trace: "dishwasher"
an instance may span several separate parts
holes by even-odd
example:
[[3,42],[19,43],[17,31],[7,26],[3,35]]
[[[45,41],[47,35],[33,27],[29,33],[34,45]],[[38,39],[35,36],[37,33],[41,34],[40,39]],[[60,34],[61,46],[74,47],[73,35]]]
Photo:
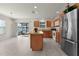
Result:
[[56,40],[56,29],[54,28],[50,29],[52,30],[52,36],[53,40]]

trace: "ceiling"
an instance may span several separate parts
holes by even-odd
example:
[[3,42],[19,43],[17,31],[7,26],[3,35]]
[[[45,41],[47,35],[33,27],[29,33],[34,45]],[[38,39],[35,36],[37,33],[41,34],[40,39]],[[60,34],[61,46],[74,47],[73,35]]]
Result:
[[[22,18],[20,19],[25,18],[50,18],[51,17],[52,18],[56,16],[58,14],[56,12],[62,9],[64,9],[64,5],[65,7],[64,3],[0,3],[0,13],[13,18]],[[37,7],[35,10],[34,6],[38,6]]]

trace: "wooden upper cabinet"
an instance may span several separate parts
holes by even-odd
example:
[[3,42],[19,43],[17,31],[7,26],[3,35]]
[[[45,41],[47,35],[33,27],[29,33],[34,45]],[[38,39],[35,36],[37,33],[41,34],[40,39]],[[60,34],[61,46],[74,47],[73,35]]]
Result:
[[55,26],[59,27],[60,25],[60,18],[58,18],[54,20],[54,26]]
[[51,27],[52,23],[52,21],[51,20],[47,20],[46,23],[46,27]]
[[39,20],[35,20],[34,23],[34,27],[39,27],[40,25],[40,21]]

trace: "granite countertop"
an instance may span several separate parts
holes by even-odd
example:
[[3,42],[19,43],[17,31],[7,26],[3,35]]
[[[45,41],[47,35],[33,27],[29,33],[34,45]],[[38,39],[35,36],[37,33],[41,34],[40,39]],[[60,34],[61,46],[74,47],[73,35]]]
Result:
[[43,32],[42,31],[34,32],[36,31],[31,31],[30,34],[43,34]]
[[38,29],[40,30],[44,31],[42,30],[46,31],[50,31],[52,29],[50,28],[47,28],[43,29]]

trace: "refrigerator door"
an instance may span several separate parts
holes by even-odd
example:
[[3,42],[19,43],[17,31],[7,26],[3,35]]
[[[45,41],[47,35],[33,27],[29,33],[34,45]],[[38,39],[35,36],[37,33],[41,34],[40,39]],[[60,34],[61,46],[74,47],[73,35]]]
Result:
[[62,38],[67,38],[67,34],[68,28],[68,21],[67,16],[66,14],[63,18],[62,16],[63,21],[62,19]]
[[71,10],[71,15],[72,21],[71,19],[72,25],[72,40],[76,42],[77,42],[77,9],[76,9],[72,11]]
[[67,39],[72,40],[72,17],[71,19],[72,15],[71,17],[71,12],[70,12],[65,15],[67,15],[68,25],[67,37]]
[[68,31],[67,29],[67,34],[66,38],[69,40],[76,42],[77,42],[77,9],[74,9],[74,10],[66,14],[65,18],[66,18],[68,22],[66,26],[69,26],[67,27]]

